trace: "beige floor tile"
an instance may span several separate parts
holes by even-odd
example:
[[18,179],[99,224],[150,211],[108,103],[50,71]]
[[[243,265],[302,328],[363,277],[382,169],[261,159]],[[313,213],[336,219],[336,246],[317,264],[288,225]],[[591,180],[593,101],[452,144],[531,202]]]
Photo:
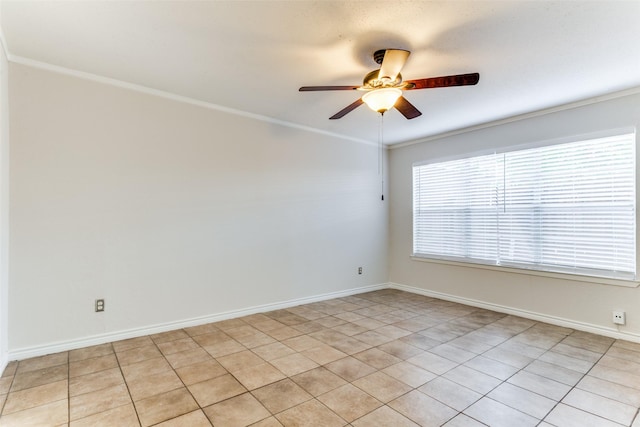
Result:
[[4,415],[39,406],[61,400],[66,400],[68,397],[68,380],[62,380],[57,382],[52,383],[27,389],[9,394],[6,400],[2,413]]
[[298,352],[302,352],[322,345],[322,342],[318,340],[307,335],[296,337],[284,340],[283,343],[294,350]]
[[325,344],[319,343],[319,345],[305,350],[301,352],[304,356],[312,360],[320,365],[324,365],[337,360],[343,358],[347,356],[347,354],[337,349]]
[[118,366],[118,361],[114,353],[96,357],[84,359],[72,362],[69,365],[69,377],[71,378],[89,374],[96,372],[114,368]]
[[167,421],[157,424],[157,427],[211,427],[211,424],[207,417],[201,409],[188,413]]
[[203,349],[199,347],[195,349],[171,354],[165,356],[166,359],[174,369],[178,369],[189,365],[211,360],[212,356]]
[[64,399],[44,405],[39,406],[7,415],[3,415],[0,421],[1,427],[15,427],[36,426],[40,427],[55,426],[59,426],[68,423],[68,400]]
[[353,337],[347,337],[338,341],[337,341],[332,344],[335,349],[340,351],[348,355],[352,355],[366,350],[373,347],[373,345],[359,340]]
[[8,393],[11,387],[14,377],[12,376],[8,376],[10,377],[1,377],[0,380],[0,394],[4,394]]
[[221,401],[241,394],[247,391],[232,375],[228,374],[226,375],[188,386],[188,388],[196,400],[200,407],[205,407]]
[[180,339],[166,342],[156,343],[162,354],[167,355],[195,349],[200,348],[199,344],[195,342],[192,338],[189,337]]
[[632,374],[623,370],[612,367],[599,364],[597,364],[589,371],[589,375],[611,382],[635,389],[640,390],[640,376]]
[[243,427],[259,421],[268,417],[271,415],[265,407],[249,393],[245,393],[240,395],[210,406],[203,410],[215,427]]
[[270,337],[276,340],[281,341],[290,338],[302,335],[303,332],[288,326],[284,326],[279,328],[270,330],[266,332]]
[[418,425],[396,411],[385,405],[356,420],[351,424],[355,427],[389,427],[391,426],[396,427],[419,427]]
[[[461,413],[455,417],[448,421],[443,427],[486,427],[486,424],[481,423]],[[546,427],[541,424],[537,427]]]
[[508,383],[503,383],[492,391],[487,396],[490,398],[538,419],[543,419],[553,408],[558,403],[556,401]]
[[368,329],[362,326],[352,323],[345,323],[338,326],[333,327],[334,330],[348,336],[353,336],[362,333],[366,332]]
[[176,372],[186,386],[221,376],[228,373],[215,359],[210,359],[203,362],[190,365],[177,369]]
[[417,366],[434,373],[434,374],[441,375],[454,368],[459,365],[457,363],[438,355],[429,352],[425,352],[407,360],[407,362],[411,363]]
[[293,376],[291,379],[312,395],[314,396],[318,396],[327,392],[335,389],[347,383],[345,380],[327,369],[323,367],[319,367],[312,370]]
[[497,347],[490,350],[482,355],[505,364],[507,364],[519,369],[521,369],[525,367],[535,360],[532,358],[514,351],[500,347]]
[[63,380],[68,379],[68,365],[60,365],[43,369],[16,374],[13,380],[10,391],[13,392],[22,390]]
[[128,404],[111,409],[77,420],[71,421],[69,425],[71,427],[139,427],[140,424],[132,402]]
[[308,393],[289,378],[277,382],[255,390],[251,393],[272,413],[275,414],[283,411],[313,398],[313,396]]
[[114,368],[78,377],[72,378],[69,381],[69,396],[73,397],[78,395],[95,391],[124,383],[124,379],[119,368]]
[[258,347],[252,349],[252,351],[264,360],[268,361],[290,355],[295,353],[295,351],[289,347],[285,345],[280,342],[275,342],[277,343],[273,343]]
[[575,386],[577,388],[630,405],[640,408],[640,390],[635,389],[610,382],[588,375],[587,375]]
[[400,340],[396,340],[377,347],[379,349],[397,358],[404,360],[408,359],[421,353],[423,350],[413,346],[407,343]]
[[533,362],[524,369],[525,371],[537,374],[538,375],[561,382],[570,386],[573,386],[578,383],[584,374],[580,372],[567,368],[546,362],[542,361],[538,359]]
[[541,356],[538,360],[556,365],[573,370],[579,372],[583,374],[587,373],[591,368],[593,366],[594,362],[587,361],[582,359],[573,357],[550,350]]
[[138,415],[142,426],[149,426],[180,416],[198,409],[198,405],[186,388],[182,388],[138,401],[135,404]]
[[508,379],[518,371],[518,368],[500,362],[483,356],[478,356],[463,364],[465,366],[494,377],[504,381]]
[[182,329],[190,336],[192,337],[218,331],[220,330],[215,326],[215,323],[208,323],[206,324],[186,328]]
[[144,337],[139,337],[118,341],[112,343],[114,351],[118,353],[136,348],[146,346],[154,344],[152,340],[149,336],[142,336]]
[[408,335],[399,339],[400,341],[420,349],[423,350],[427,350],[441,344],[443,342],[428,336],[425,336],[426,330],[414,334]]
[[482,394],[476,392],[468,388],[448,380],[442,377],[438,377],[420,387],[419,391],[459,411],[463,411],[482,397]]
[[386,374],[401,381],[402,382],[414,388],[420,387],[422,385],[435,378],[436,378],[436,375],[413,364],[406,362],[402,362],[392,365],[382,370]]
[[579,359],[595,363],[602,357],[602,353],[592,351],[576,347],[571,346],[561,342],[552,348],[552,351],[568,356]]
[[261,364],[265,362],[264,360],[250,350],[246,350],[234,354],[220,357],[217,357],[216,360],[226,369],[231,372],[237,371]]
[[553,409],[549,415],[544,419],[553,426],[572,427],[583,427],[587,426],[608,427],[620,427],[620,424],[605,419],[581,410],[561,403]]
[[414,390],[392,401],[388,405],[393,409],[422,426],[441,425],[455,416],[459,412],[416,390]]
[[245,387],[249,390],[253,390],[283,379],[287,376],[269,363],[263,363],[258,365],[253,366],[233,372],[232,373],[238,380]]
[[317,363],[300,353],[294,353],[294,354],[271,360],[270,363],[287,376],[292,376],[315,368],[319,366]]
[[388,366],[401,362],[402,360],[396,357],[377,348],[372,348],[362,352],[354,354],[353,357],[377,369],[382,369]]
[[537,426],[540,420],[525,414],[499,402],[486,397],[484,397],[463,412],[465,414],[492,427],[510,427],[517,426],[522,427]]
[[189,336],[184,330],[180,329],[178,330],[174,330],[161,333],[157,334],[150,335],[150,338],[157,344],[188,338]]
[[283,427],[283,426],[274,416],[267,418],[251,425],[250,427]]
[[120,366],[126,381],[129,382],[135,381],[146,377],[165,372],[170,371],[171,369],[167,361],[162,356],[157,358],[151,359],[133,364],[124,366]]
[[491,391],[501,383],[499,379],[464,366],[459,366],[444,374],[443,377],[464,386],[481,394],[485,394]]
[[71,362],[103,356],[114,353],[113,347],[111,343],[107,343],[74,350],[69,351],[69,361]]
[[24,360],[20,361],[17,368],[16,375],[24,373],[53,367],[61,365],[66,365],[68,362],[68,352],[61,352],[63,353],[58,353]]
[[432,353],[459,364],[464,363],[472,359],[478,355],[474,353],[469,351],[467,351],[452,345],[446,344],[442,344],[432,348],[428,352]]
[[357,379],[370,374],[376,371],[376,369],[350,356],[333,362],[326,365],[326,368],[330,370],[344,379],[349,382],[355,381]]
[[203,347],[216,345],[227,341],[234,340],[224,332],[216,329],[215,331],[208,332],[200,335],[192,336],[193,340]]
[[565,384],[525,371],[520,371],[506,381],[507,382],[549,398],[554,400],[559,401],[568,393],[571,387]]
[[351,384],[347,384],[317,397],[317,398],[334,412],[347,421],[351,422],[369,413],[382,405],[382,403],[370,395]]
[[131,403],[131,399],[127,387],[123,384],[118,385],[102,389],[97,391],[76,396],[70,398],[69,404],[70,420],[76,420],[101,412]]
[[396,290],[382,290],[320,302],[54,354],[10,363],[0,379],[0,407],[4,407],[0,425],[66,425],[71,414],[70,426],[139,426],[139,418],[146,425],[201,427],[213,425],[201,406],[222,425],[253,425],[258,427],[317,426],[365,426],[444,425],[450,427],[489,425],[589,426],[630,425],[640,427],[640,417],[635,416],[640,403],[640,345]]
[[203,347],[209,354],[215,358],[221,357],[238,353],[247,350],[247,348],[234,340],[230,339],[230,340],[220,342],[215,344],[204,346]]
[[301,404],[276,415],[276,417],[285,427],[301,427],[305,426],[314,427],[341,427],[346,426],[347,422],[329,409],[326,406],[314,399]]
[[123,366],[128,365],[162,356],[155,344],[151,344],[122,351],[116,353],[118,360],[119,364]]
[[579,389],[574,389],[561,401],[563,403],[582,410],[624,425],[630,425],[638,411],[637,407],[629,405]]
[[166,371],[153,375],[141,377],[141,378],[131,381],[125,377],[129,391],[134,402],[140,400],[159,394],[164,393],[184,386],[182,382],[175,372],[171,370],[172,371]]
[[7,365],[5,369],[2,373],[2,377],[6,377],[15,375],[18,366],[18,362],[16,361],[12,361],[7,364]]

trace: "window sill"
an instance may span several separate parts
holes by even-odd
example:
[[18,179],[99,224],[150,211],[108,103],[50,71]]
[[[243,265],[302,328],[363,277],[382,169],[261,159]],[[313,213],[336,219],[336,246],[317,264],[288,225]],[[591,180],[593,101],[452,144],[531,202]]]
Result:
[[411,255],[410,258],[415,261],[456,266],[460,267],[481,269],[534,276],[548,277],[558,279],[618,286],[632,288],[638,288],[640,285],[640,281],[625,280],[592,276],[568,274],[568,273],[551,272],[538,270],[517,268],[513,267],[495,266],[477,263],[456,261],[444,259],[427,258],[421,256]]

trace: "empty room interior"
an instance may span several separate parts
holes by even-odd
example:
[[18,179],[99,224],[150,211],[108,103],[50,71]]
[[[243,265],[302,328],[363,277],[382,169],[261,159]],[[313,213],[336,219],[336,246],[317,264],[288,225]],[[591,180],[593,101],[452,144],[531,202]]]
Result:
[[640,427],[640,282],[637,275],[637,128],[640,124],[640,1],[24,1],[0,0],[0,427],[13,426],[377,426]]

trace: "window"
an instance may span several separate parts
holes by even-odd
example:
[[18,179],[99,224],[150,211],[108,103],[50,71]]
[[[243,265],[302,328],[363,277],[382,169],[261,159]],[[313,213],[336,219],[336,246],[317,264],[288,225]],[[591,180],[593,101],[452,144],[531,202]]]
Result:
[[635,133],[466,158],[457,160],[413,166],[413,256],[603,277],[631,280],[636,279],[635,224]]

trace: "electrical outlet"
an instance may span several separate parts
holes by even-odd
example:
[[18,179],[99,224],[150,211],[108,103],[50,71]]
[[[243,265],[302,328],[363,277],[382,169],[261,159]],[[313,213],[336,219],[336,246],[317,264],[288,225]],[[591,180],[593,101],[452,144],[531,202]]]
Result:
[[363,267],[358,267],[358,273],[359,275],[363,274]]
[[103,312],[105,308],[105,300],[103,299],[98,299],[96,300],[95,301],[95,312]]
[[613,314],[613,323],[616,324],[621,325],[625,325],[626,321],[625,311],[614,311]]

